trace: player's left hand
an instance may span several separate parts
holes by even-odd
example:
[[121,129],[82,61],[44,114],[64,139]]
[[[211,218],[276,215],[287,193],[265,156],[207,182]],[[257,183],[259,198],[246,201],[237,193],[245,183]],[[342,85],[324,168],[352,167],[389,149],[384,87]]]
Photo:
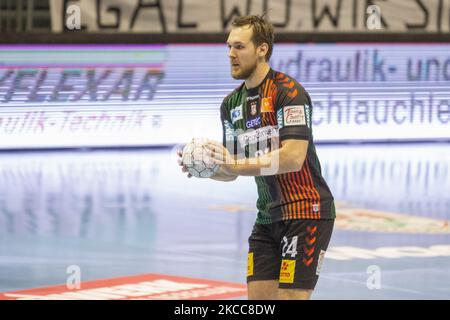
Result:
[[181,166],[182,172],[184,173],[188,172],[187,177],[190,178],[192,177],[192,173],[191,175],[187,170],[187,167],[183,164],[182,159],[183,155],[181,150],[178,150],[177,153],[178,158],[177,161],[178,165]]
[[220,165],[223,172],[230,175],[234,175],[233,169],[235,163],[234,159],[226,148],[220,143],[216,141],[212,140],[208,140],[204,146],[208,152],[208,156],[210,156],[212,161]]

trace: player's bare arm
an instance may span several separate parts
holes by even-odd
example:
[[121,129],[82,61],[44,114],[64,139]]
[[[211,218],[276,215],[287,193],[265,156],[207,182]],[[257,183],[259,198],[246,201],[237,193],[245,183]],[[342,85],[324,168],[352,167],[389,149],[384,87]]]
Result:
[[221,164],[221,168],[219,172],[223,172],[226,176],[259,176],[281,174],[297,171],[301,169],[306,157],[308,146],[308,140],[287,139],[282,142],[280,148],[272,151],[256,158],[246,159],[242,161],[233,159],[229,152],[224,146],[217,142],[211,141],[206,145],[206,149],[209,150],[211,158],[217,163]]
[[227,182],[237,180],[235,179],[239,176],[238,175],[227,173],[224,169],[222,165],[221,167],[217,173],[213,176],[212,175],[211,179],[219,181]]

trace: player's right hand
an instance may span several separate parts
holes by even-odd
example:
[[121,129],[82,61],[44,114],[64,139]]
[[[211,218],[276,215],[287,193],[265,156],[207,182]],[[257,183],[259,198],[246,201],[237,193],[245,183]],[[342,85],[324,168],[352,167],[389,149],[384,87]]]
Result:
[[[187,169],[187,168],[182,162],[182,152],[183,151],[179,150],[178,149],[177,154],[179,158],[178,160],[177,158],[177,162],[182,168],[182,172],[184,173],[188,172]],[[189,178],[193,177],[192,176],[192,174],[188,173],[187,176]]]

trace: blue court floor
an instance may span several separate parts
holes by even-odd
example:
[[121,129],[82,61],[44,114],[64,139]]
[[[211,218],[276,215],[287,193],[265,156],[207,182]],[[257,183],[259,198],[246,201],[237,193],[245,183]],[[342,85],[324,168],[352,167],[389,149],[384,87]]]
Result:
[[[242,178],[226,183],[203,179],[187,179],[180,171],[172,149],[124,150],[105,151],[7,152],[0,153],[0,292],[66,284],[68,265],[80,266],[83,281],[153,273],[245,283],[247,254],[247,240],[255,218],[256,186],[252,178]],[[427,144],[351,145],[319,145],[317,149],[324,175],[330,186],[337,202],[337,219],[336,226],[313,299],[450,299],[450,144]]]

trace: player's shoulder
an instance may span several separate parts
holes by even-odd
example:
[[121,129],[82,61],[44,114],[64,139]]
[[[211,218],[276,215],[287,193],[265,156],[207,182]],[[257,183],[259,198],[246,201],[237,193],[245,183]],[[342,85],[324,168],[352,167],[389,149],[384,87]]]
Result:
[[272,77],[274,84],[278,86],[279,88],[292,89],[294,88],[306,92],[306,91],[302,84],[301,84],[294,78],[282,72],[273,70],[273,74]]
[[245,83],[243,82],[231,92],[223,99],[222,106],[227,105],[229,102],[231,100],[238,94],[240,93]]
[[277,99],[279,101],[283,101],[286,99],[290,100],[295,99],[298,101],[309,101],[310,99],[309,94],[303,86],[303,85],[299,83],[296,79],[282,72],[274,71],[272,77],[275,87],[276,85]]

